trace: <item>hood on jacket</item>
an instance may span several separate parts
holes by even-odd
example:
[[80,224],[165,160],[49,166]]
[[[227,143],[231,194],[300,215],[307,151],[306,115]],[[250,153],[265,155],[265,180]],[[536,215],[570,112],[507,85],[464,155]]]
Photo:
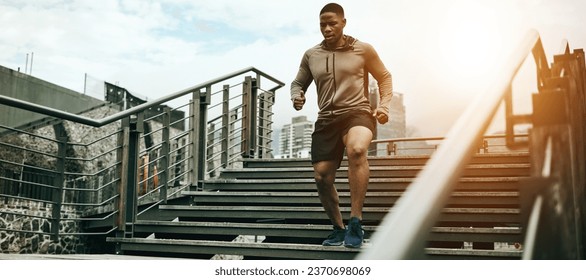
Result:
[[328,48],[326,43],[325,40],[325,38],[320,44],[321,48],[326,50],[333,51],[343,51],[352,50],[354,49],[354,45],[357,41],[358,40],[353,37],[348,35],[344,35],[345,41],[346,41],[344,45],[339,47],[333,48]]

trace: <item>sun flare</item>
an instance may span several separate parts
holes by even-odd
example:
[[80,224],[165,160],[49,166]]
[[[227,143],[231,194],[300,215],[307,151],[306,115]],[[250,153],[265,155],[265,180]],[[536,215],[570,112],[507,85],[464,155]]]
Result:
[[471,1],[466,1],[453,6],[446,14],[441,28],[439,40],[439,50],[440,60],[445,70],[452,75],[468,79],[485,79],[486,74],[490,72],[496,61],[502,54],[502,47],[504,36],[505,19],[502,18],[497,11],[488,7],[482,6]]

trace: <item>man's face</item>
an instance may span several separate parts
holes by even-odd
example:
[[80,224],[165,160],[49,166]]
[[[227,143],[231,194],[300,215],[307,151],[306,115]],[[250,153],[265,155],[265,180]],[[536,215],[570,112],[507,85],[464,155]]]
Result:
[[343,29],[346,24],[346,19],[333,12],[327,12],[320,15],[320,29],[323,36],[326,42],[329,47],[336,47],[342,41],[343,33]]

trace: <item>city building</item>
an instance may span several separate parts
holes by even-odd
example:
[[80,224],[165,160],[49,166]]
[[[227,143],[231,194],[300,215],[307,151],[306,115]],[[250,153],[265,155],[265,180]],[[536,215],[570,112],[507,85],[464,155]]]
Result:
[[308,120],[306,116],[292,117],[292,123],[284,125],[280,132],[279,139],[279,149],[278,154],[274,157],[279,158],[306,158],[310,157],[311,143],[311,135],[314,129],[314,125],[313,122]]
[[[406,137],[407,126],[406,123],[406,112],[403,100],[403,94],[395,91],[391,100],[390,111],[390,121],[382,125],[377,123],[376,132],[372,140],[377,140],[398,138],[402,138]],[[374,108],[378,106],[379,98],[379,90],[375,79],[370,76],[369,89],[369,99],[372,107]],[[385,143],[379,144],[371,144],[370,155],[387,155],[387,148]]]

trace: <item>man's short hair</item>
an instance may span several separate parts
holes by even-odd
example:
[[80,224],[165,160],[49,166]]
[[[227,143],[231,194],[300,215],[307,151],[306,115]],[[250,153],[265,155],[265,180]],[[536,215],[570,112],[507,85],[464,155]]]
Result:
[[342,6],[336,3],[329,3],[324,6],[320,12],[320,16],[324,13],[328,12],[332,12],[342,17],[344,17],[344,10]]

